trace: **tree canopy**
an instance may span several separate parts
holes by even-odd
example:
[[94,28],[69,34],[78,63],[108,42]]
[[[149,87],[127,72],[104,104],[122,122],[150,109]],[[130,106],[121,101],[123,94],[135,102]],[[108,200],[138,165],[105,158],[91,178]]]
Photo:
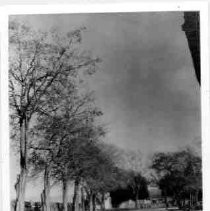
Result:
[[202,185],[201,158],[197,155],[190,149],[185,149],[180,151],[168,153],[159,153],[155,154],[153,158],[152,167],[156,172],[158,176],[158,183],[161,190],[164,196],[170,196],[175,199],[178,205],[181,206],[182,200],[190,198],[192,194],[198,197],[198,193],[200,193],[202,189]]

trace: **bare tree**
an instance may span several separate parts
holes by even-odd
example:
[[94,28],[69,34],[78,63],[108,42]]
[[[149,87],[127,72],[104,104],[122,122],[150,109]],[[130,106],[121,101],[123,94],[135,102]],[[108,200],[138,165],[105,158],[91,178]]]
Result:
[[[73,210],[78,210],[78,201],[79,187],[85,176],[90,170],[90,168],[94,168],[94,162],[90,162],[95,158],[92,157],[92,153],[91,149],[93,149],[98,137],[103,135],[103,131],[100,126],[95,126],[89,123],[84,125],[76,136],[77,137],[71,137],[69,143],[68,141],[68,146],[66,145],[62,154],[57,161],[57,167],[55,171],[57,175],[56,176],[60,175],[60,179],[63,183],[63,197],[65,200],[63,201],[64,207],[67,211],[67,200],[66,193],[67,185],[70,180],[75,182],[74,183],[73,208]],[[95,168],[99,168],[96,165]]]
[[45,156],[45,163],[43,169],[41,165],[37,167],[44,171],[44,185],[48,183],[48,186],[45,186],[42,194],[43,207],[49,207],[49,189],[49,178],[53,176],[56,181],[62,181],[63,185],[63,198],[64,210],[67,210],[67,187],[69,179],[72,175],[76,175],[76,170],[74,162],[80,159],[80,153],[76,152],[79,148],[77,145],[81,145],[81,143],[90,139],[93,140],[99,135],[103,133],[99,126],[95,127],[94,124],[95,118],[103,114],[94,104],[94,96],[88,92],[81,92],[80,88],[78,93],[79,84],[76,84],[69,86],[69,84],[62,83],[62,86],[56,86],[47,98],[48,102],[48,107],[58,107],[48,115],[42,115],[38,117],[38,123],[34,128],[35,137],[34,142],[31,146],[33,153],[38,155],[37,150],[48,152],[47,156]]
[[15,210],[20,211],[24,211],[24,205],[27,171],[28,171],[27,162],[27,158],[28,154],[27,150],[28,140],[28,132],[31,126],[31,120],[36,117],[35,113],[44,113],[49,112],[49,108],[46,102],[46,98],[50,93],[53,84],[58,84],[67,81],[77,73],[79,69],[87,70],[89,73],[94,72],[96,64],[99,60],[95,58],[90,57],[90,55],[79,50],[79,44],[81,41],[82,29],[76,30],[62,37],[58,36],[57,32],[44,33],[33,31],[30,27],[11,21],[9,25],[9,94],[10,100],[11,116],[18,129],[19,141],[20,163],[20,173],[17,178],[16,186],[17,197],[16,199]]
[[[58,104],[59,108],[55,110],[49,115],[42,115],[37,118],[38,122],[36,126],[33,129],[34,141],[30,143],[30,149],[32,150],[30,162],[32,164],[33,172],[39,173],[40,171],[44,171],[44,187],[42,195],[41,195],[43,210],[49,211],[50,178],[52,178],[56,181],[62,181],[63,185],[63,196],[64,210],[67,210],[67,184],[70,176],[75,175],[76,169],[71,167],[74,165],[75,159],[79,159],[80,154],[75,154],[79,144],[79,141],[86,141],[87,138],[80,135],[91,131],[93,126],[90,124],[87,125],[87,120],[89,123],[91,118],[93,122],[96,117],[102,114],[96,107],[93,107],[94,98],[91,97],[91,93],[82,94],[82,97],[72,91],[72,86],[68,92],[68,85],[64,91],[62,85],[62,92],[57,93],[59,88],[57,85],[56,90],[56,99],[52,100],[54,96],[53,92],[48,99],[48,106],[54,106]],[[41,159],[42,162],[37,162]],[[59,98],[61,94],[62,98]],[[92,134],[91,138],[94,138]]]
[[75,136],[71,136],[68,141],[63,148],[62,152],[56,161],[56,165],[53,171],[54,175],[57,179],[62,181],[63,185],[63,198],[64,210],[67,210],[67,186],[69,181],[74,181],[74,185],[73,206],[73,210],[78,210],[78,198],[80,182],[82,181],[84,176],[90,169],[90,165],[94,165],[93,163],[89,164],[91,157],[92,153],[88,149],[96,142],[95,138],[100,135],[97,126],[95,129],[93,125],[84,125],[84,127],[81,127],[79,133]]

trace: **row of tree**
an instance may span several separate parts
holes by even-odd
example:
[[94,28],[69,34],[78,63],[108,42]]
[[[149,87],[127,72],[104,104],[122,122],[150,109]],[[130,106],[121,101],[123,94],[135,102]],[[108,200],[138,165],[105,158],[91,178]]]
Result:
[[[82,207],[94,211],[97,200],[103,210],[106,193],[110,192],[112,203],[116,208],[124,200],[133,199],[138,209],[138,199],[148,198],[147,181],[143,174],[142,157],[140,152],[136,151],[125,152],[113,146],[104,144],[101,140],[105,135],[106,131],[99,118],[104,114],[95,104],[94,92],[88,91],[85,80],[96,72],[100,59],[92,55],[89,51],[85,51],[81,46],[84,27],[62,35],[54,30],[48,33],[38,32],[27,26],[14,21],[10,21],[9,28],[9,89],[9,95],[11,123],[11,136],[15,141],[19,153],[20,163],[20,170],[15,187],[17,195],[15,206],[15,211],[23,211],[24,207],[27,178],[37,176],[43,177],[43,191],[41,195],[42,209],[46,211],[50,211],[50,190],[53,184],[62,183],[63,202],[64,210],[67,211],[68,197],[68,187],[69,181],[74,181],[74,195],[72,201],[74,211],[78,211],[78,193],[80,188],[82,195]],[[158,153],[153,156],[152,167],[155,171],[156,181],[165,197],[171,196],[181,208],[188,198],[193,204],[199,200],[202,188],[201,180],[201,158],[188,149],[179,152],[169,153]]]
[[147,181],[145,177],[144,177],[138,172],[121,170],[121,175],[120,173],[121,179],[120,177],[121,182],[116,189],[112,190],[111,190],[110,194],[112,202],[112,206],[115,208],[118,208],[121,203],[124,202],[131,200],[135,202],[135,207],[136,209],[140,208],[139,204],[139,200],[143,199],[147,199],[149,198],[149,194],[147,185]]
[[[139,170],[141,166],[141,157],[139,152],[135,153],[134,152],[126,153],[112,146],[104,144],[100,139],[106,134],[105,129],[99,118],[103,113],[95,104],[94,93],[88,90],[86,84],[86,79],[95,73],[100,59],[93,57],[90,52],[85,51],[81,46],[83,28],[62,35],[54,30],[48,33],[37,32],[28,26],[11,20],[9,26],[9,87],[11,126],[11,138],[15,140],[16,146],[19,153],[20,163],[20,173],[17,177],[15,187],[17,197],[15,203],[15,211],[24,211],[26,183],[29,177],[38,177],[43,178],[43,190],[40,197],[43,211],[50,211],[50,189],[55,184],[62,183],[63,205],[65,211],[67,210],[68,202],[68,186],[70,181],[74,183],[74,193],[72,201],[74,211],[78,210],[78,197],[79,189],[82,189],[82,205],[83,209],[88,208],[90,211],[95,210],[96,200],[104,210],[105,197],[107,193],[112,191],[112,196],[116,190],[124,189],[129,192],[132,192],[131,197],[135,199],[137,204],[142,183],[146,188],[146,181],[141,175]],[[124,160],[122,154],[125,154]]]
[[199,201],[202,201],[202,167],[201,158],[193,149],[187,148],[176,152],[158,153],[153,156],[152,164],[151,168],[155,170],[155,181],[158,185],[162,191],[162,194],[165,199],[166,206],[168,206],[167,198],[170,197],[179,208],[183,208],[186,207],[191,208],[197,206]]
[[[15,185],[17,196],[15,204],[15,211],[24,211],[26,183],[28,176],[33,176],[39,174],[44,174],[44,187],[41,196],[43,210],[48,211],[50,208],[49,196],[51,184],[51,179],[55,182],[62,181],[63,187],[63,196],[64,210],[67,210],[67,184],[70,179],[75,181],[75,196],[73,200],[75,203],[77,193],[78,185],[83,182],[92,197],[96,189],[102,189],[103,184],[99,184],[101,180],[99,172],[101,171],[106,172],[112,164],[111,161],[100,148],[98,144],[100,137],[104,135],[105,131],[96,118],[103,114],[95,105],[93,93],[89,92],[84,85],[84,80],[95,72],[100,61],[98,58],[94,58],[90,53],[85,51],[80,47],[82,36],[83,28],[68,33],[64,36],[59,35],[55,30],[48,33],[38,32],[27,26],[14,21],[10,21],[9,30],[9,39],[10,43],[9,48],[9,82],[11,125],[11,137],[16,141],[20,159],[20,173],[17,177],[17,181]],[[96,187],[96,180],[98,183]]]

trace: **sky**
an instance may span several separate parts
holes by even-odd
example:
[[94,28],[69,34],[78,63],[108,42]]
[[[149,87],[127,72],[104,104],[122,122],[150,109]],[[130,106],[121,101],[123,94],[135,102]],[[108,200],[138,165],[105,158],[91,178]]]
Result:
[[[183,13],[179,12],[161,12],[157,13],[131,13],[99,14],[55,15],[32,15],[19,17],[20,20],[29,22],[34,28],[47,31],[52,27],[57,28],[62,34],[82,26],[87,28],[83,34],[83,47],[102,59],[99,69],[94,76],[90,79],[88,84],[89,88],[95,91],[96,102],[103,112],[103,121],[107,126],[108,132],[104,141],[114,144],[122,148],[129,149],[137,149],[141,151],[146,158],[156,151],[170,151],[188,145],[195,145],[200,139],[201,133],[200,124],[200,88],[195,76],[193,65],[185,34],[181,29],[183,22]],[[12,157],[12,165],[11,180],[13,184],[16,177],[17,167],[14,167],[16,163]]]

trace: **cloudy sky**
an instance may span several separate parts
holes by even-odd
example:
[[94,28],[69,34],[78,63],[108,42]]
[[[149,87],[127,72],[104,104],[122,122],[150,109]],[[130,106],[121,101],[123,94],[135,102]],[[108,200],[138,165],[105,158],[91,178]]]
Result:
[[[22,21],[28,21],[33,27],[48,31],[52,27],[56,27],[63,33],[82,26],[88,27],[83,36],[83,46],[92,51],[94,55],[101,57],[103,61],[98,72],[94,75],[89,84],[90,88],[94,90],[96,95],[97,103],[102,109],[104,113],[103,121],[107,124],[108,129],[108,133],[105,141],[112,143],[124,148],[135,149],[140,149],[146,157],[155,151],[160,151],[173,150],[189,144],[195,144],[200,138],[200,89],[195,77],[193,66],[185,35],[181,28],[183,21],[183,14],[180,12],[163,12],[159,13],[140,13],[108,14],[89,14],[67,15],[43,15],[25,16],[20,18]],[[16,177],[16,174],[12,174],[12,183]]]

